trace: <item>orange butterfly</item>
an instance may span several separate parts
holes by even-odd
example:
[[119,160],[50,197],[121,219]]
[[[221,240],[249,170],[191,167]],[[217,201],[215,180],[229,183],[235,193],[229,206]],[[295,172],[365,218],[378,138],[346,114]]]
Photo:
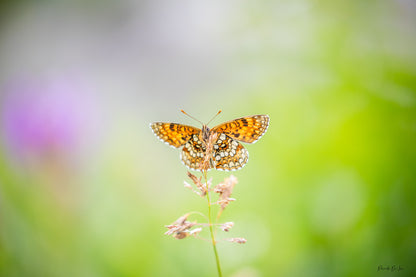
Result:
[[[150,127],[158,138],[169,145],[176,148],[183,147],[180,155],[181,159],[185,166],[192,170],[200,170],[206,154],[206,147],[210,136],[214,134],[216,139],[213,145],[213,152],[209,162],[209,168],[228,171],[241,169],[248,162],[248,152],[238,141],[246,143],[254,143],[261,138],[268,128],[269,122],[269,115],[254,115],[231,120],[209,129],[206,124],[202,124],[202,129],[177,123],[167,123],[159,122],[151,123]],[[183,110],[181,111],[189,116]],[[217,115],[221,112],[220,110]]]

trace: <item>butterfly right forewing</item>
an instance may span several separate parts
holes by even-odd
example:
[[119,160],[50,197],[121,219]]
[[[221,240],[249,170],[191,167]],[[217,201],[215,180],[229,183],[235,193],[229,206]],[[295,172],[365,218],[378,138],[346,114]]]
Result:
[[219,133],[223,133],[232,138],[239,141],[247,143],[253,143],[260,139],[262,135],[266,132],[269,124],[269,115],[254,115],[240,118],[223,123],[213,128],[211,130]]

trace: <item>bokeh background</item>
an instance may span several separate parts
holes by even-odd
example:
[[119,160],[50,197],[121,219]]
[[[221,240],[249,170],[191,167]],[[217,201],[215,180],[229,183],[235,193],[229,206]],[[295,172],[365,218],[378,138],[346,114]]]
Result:
[[[136,1],[132,0],[112,1],[20,1],[1,1],[0,12],[0,133],[0,276],[216,276],[212,247],[208,242],[191,238],[179,240],[164,236],[165,226],[188,211],[207,212],[206,202],[183,187],[187,169],[179,162],[179,151],[168,147],[155,138],[148,126],[151,121],[170,121],[200,126],[179,112],[181,108],[205,122],[220,109],[224,111],[213,124],[250,114],[269,114],[271,119],[269,130],[257,144],[247,145],[250,155],[249,165],[233,174],[240,180],[232,196],[238,199],[225,210],[221,220],[236,222],[228,237],[244,237],[249,241],[244,245],[222,242],[218,244],[224,275],[236,277],[284,276],[416,276],[416,185],[416,3],[410,0],[370,1],[283,1]],[[222,172],[210,172],[215,184],[230,174]],[[378,271],[379,266],[396,269]]]

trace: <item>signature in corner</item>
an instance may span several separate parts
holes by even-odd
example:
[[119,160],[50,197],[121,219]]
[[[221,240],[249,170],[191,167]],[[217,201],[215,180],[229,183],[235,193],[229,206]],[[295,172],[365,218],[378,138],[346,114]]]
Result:
[[404,268],[400,265],[395,265],[387,266],[379,265],[377,271],[392,271],[390,272],[402,271]]

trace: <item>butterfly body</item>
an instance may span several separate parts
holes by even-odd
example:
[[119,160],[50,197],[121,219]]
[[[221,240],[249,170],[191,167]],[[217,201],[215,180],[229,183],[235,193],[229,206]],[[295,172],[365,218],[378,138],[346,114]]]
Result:
[[204,124],[201,129],[194,127],[176,123],[172,123],[156,122],[149,125],[157,137],[164,142],[173,147],[178,148],[183,147],[180,156],[185,166],[192,170],[200,170],[206,156],[207,148],[210,138],[215,138],[210,155],[208,170],[211,168],[228,171],[241,169],[248,162],[248,151],[242,146],[240,142],[251,143],[255,143],[266,131],[269,124],[269,117],[266,115],[256,115],[240,118],[226,122],[210,129]]
[[201,134],[202,140],[206,143],[207,143],[210,135],[210,129],[206,126],[208,125],[203,125],[201,130]]

